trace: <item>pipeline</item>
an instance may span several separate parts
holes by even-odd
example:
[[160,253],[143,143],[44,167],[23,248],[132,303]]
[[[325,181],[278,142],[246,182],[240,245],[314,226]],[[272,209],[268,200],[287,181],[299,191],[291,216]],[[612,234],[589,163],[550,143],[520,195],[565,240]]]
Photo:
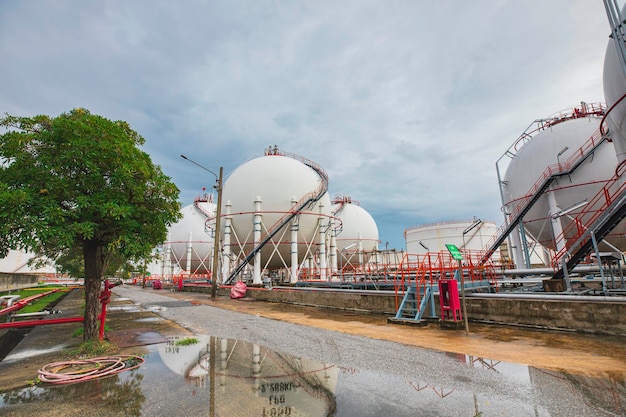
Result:
[[[545,268],[514,269],[507,269],[503,271],[502,275],[554,275],[554,268]],[[579,265],[574,268],[568,273],[595,273],[600,272],[600,267],[597,265]],[[622,265],[622,271],[626,272],[626,265]]]
[[555,294],[521,293],[467,293],[465,297],[474,298],[507,299],[541,300],[544,301],[566,301],[589,302],[623,303],[626,303],[626,297],[614,296],[609,297],[605,296],[587,296],[583,295],[579,296],[575,295]]

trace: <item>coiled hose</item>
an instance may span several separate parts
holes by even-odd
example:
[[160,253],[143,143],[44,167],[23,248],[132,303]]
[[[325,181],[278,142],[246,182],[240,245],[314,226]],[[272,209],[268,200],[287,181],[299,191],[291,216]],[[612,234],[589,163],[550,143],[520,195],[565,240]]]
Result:
[[39,381],[55,384],[68,384],[88,381],[94,379],[113,375],[126,370],[131,370],[137,368],[143,364],[145,360],[142,357],[133,355],[119,355],[80,360],[54,362],[46,365],[39,370]]

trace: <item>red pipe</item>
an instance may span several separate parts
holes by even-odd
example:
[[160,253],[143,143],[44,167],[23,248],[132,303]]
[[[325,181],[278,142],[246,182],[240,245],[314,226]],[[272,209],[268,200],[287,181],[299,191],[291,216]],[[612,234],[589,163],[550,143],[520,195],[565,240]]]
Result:
[[[84,317],[67,317],[69,318],[64,318],[41,320],[34,320],[0,323],[0,329],[7,328],[13,328],[30,327],[42,325],[48,325],[69,323],[84,322]],[[111,293],[110,289],[122,283],[120,282],[112,284],[107,280],[105,280],[104,290],[102,292],[100,297],[101,305],[101,314],[96,318],[100,321],[99,340],[103,340],[104,336],[104,330],[106,317],[107,307],[106,307],[110,300]],[[0,316],[9,312],[20,309],[33,300],[53,293],[60,290],[53,290],[48,292],[32,296],[20,301],[15,305],[0,311]]]
[[53,290],[47,292],[34,295],[18,301],[11,306],[4,309],[0,310],[0,316],[7,314],[14,311],[19,310],[27,305],[27,304],[36,299],[41,298],[56,292],[60,290],[57,289]]
[[5,323],[0,323],[0,329],[7,328],[34,327],[32,326],[45,325],[60,324],[78,322],[83,322],[85,318],[81,317],[70,317],[68,318],[63,318],[44,320],[36,320],[20,321]]

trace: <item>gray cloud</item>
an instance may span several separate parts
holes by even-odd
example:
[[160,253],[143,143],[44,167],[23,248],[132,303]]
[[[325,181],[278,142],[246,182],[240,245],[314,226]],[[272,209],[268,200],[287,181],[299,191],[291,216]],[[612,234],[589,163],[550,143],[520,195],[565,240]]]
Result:
[[376,218],[382,239],[401,249],[403,229],[427,222],[482,217],[502,222],[494,162],[531,121],[584,101],[602,101],[601,78],[603,57],[609,29],[602,2],[558,0],[443,2],[390,1],[202,1],[182,2],[150,1],[77,1],[26,2],[11,0],[0,3],[0,51],[4,64],[0,68],[0,111],[18,115],[58,114],[80,105],[111,119],[126,119],[146,140],[145,149],[181,189],[184,204],[215,180],[179,159],[182,152],[216,171],[221,164],[227,173],[271,144],[318,162],[330,173],[331,193],[348,193]]

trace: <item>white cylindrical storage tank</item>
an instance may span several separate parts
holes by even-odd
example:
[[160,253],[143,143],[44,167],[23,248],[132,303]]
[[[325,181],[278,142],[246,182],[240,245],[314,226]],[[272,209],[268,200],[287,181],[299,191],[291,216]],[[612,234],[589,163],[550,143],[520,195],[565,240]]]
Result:
[[[207,233],[206,226],[207,219],[211,219],[210,225],[214,225],[214,219],[216,211],[216,205],[208,198],[197,198],[194,203],[186,206],[181,209],[182,218],[176,223],[171,225],[167,244],[171,244],[171,251],[172,263],[180,268],[180,272],[188,271],[192,274],[206,274],[212,269],[213,245],[214,239]],[[189,258],[191,262],[188,266]]]
[[[619,58],[614,38],[615,35],[609,39],[605,55],[605,59],[603,69],[603,86],[606,104],[608,109],[611,109],[607,116],[607,122],[609,130],[609,136],[613,139],[618,161],[621,162],[626,159],[626,98],[617,103],[626,93],[626,77]],[[623,17],[626,6],[621,12]]]
[[44,265],[40,265],[36,267],[32,266],[29,262],[34,259],[37,255],[21,250],[9,250],[7,256],[4,258],[0,258],[0,272],[7,273],[25,273],[48,274],[52,274],[56,273],[56,269],[52,261],[46,261]]
[[[614,148],[610,142],[604,142],[595,151],[592,157],[587,158],[573,173],[559,177],[539,199],[524,217],[523,222],[526,232],[543,246],[553,250],[560,250],[559,244],[563,245],[558,228],[566,232],[566,238],[572,238],[576,231],[575,227],[569,227],[578,213],[584,209],[585,202],[590,201],[614,174],[617,162]],[[537,133],[519,149],[507,167],[503,183],[504,208],[510,213],[515,213],[518,205],[545,175],[546,169],[551,165],[557,173],[558,163],[565,163],[571,155],[581,154],[580,149],[598,130],[602,116],[590,114],[583,117],[572,118],[553,124]],[[623,247],[625,228],[621,224],[604,239],[617,247]],[[557,230],[554,221],[559,213],[566,213],[558,216],[560,223]]]
[[[322,191],[323,195],[319,200],[303,208],[300,215],[289,221],[287,225],[265,245],[261,251],[260,263],[262,268],[279,268],[287,266],[291,257],[291,226],[293,221],[297,220],[297,242],[298,262],[302,262],[307,252],[315,251],[316,245],[315,240],[321,215],[326,217],[321,221],[327,223],[330,215],[330,199],[326,191],[326,182],[315,169],[299,160],[276,150],[251,160],[238,167],[228,177],[224,185],[222,200],[226,204],[230,204],[230,216],[232,220],[232,232],[230,253],[235,256],[248,255],[254,248],[254,222],[260,220],[260,241],[264,240],[275,225],[290,216],[294,209],[295,202],[300,202]],[[253,258],[250,263],[255,264]],[[255,214],[255,201],[257,209]]]
[[[434,253],[447,251],[446,244],[453,244],[462,250],[483,251],[488,243],[492,240],[497,231],[495,223],[489,221],[475,220],[459,221],[443,222],[428,224],[406,229],[404,233],[406,246],[406,250],[408,254],[425,254],[429,252]],[[494,254],[493,259],[498,259],[498,253]]]
[[336,245],[339,257],[339,267],[341,268],[345,262],[349,265],[360,265],[367,262],[372,254],[378,249],[379,238],[377,224],[371,215],[357,203],[347,196],[334,198],[332,212],[337,221],[341,222],[341,230],[336,237]]

